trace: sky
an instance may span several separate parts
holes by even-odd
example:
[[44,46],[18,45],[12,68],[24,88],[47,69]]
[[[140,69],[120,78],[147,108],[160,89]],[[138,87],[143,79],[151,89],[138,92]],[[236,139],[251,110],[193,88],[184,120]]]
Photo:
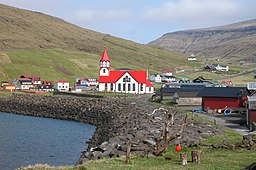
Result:
[[58,17],[66,21],[79,26],[85,28],[107,34],[134,41],[139,43],[146,44],[160,37],[165,33],[183,30],[224,25],[256,18],[256,0],[0,0],[0,3],[26,9],[41,12],[50,15]]

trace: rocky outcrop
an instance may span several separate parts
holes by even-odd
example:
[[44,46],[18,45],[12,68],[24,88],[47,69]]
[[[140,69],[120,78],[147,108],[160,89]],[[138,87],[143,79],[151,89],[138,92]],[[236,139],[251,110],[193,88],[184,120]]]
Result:
[[[19,95],[15,94],[7,97],[0,97],[0,111],[27,115],[72,120],[86,122],[97,126],[96,131],[89,143],[88,150],[83,152],[78,163],[82,163],[88,160],[99,159],[105,157],[118,157],[125,154],[127,149],[127,140],[131,141],[131,151],[146,155],[154,150],[156,146],[156,141],[160,137],[163,130],[163,125],[165,121],[165,116],[160,112],[151,116],[148,115],[158,106],[148,102],[148,96],[138,95],[140,96],[133,96],[126,101],[126,98],[130,96],[124,96],[125,99],[116,98],[104,98],[100,99],[65,96],[48,96],[26,95]],[[201,123],[190,118],[187,125],[184,130],[184,133],[178,138],[171,143],[176,144],[180,144],[184,146],[195,146],[199,144],[201,138],[222,134],[222,130],[207,123]],[[175,134],[180,128],[185,113],[179,113],[175,118],[170,135]]]

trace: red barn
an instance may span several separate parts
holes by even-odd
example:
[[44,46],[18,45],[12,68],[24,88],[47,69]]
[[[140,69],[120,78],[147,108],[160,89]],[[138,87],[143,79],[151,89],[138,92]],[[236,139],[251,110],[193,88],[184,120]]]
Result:
[[206,87],[197,95],[200,97],[202,97],[202,108],[204,111],[208,109],[214,110],[217,109],[221,109],[227,107],[232,109],[246,106],[246,102],[248,93],[245,87]]

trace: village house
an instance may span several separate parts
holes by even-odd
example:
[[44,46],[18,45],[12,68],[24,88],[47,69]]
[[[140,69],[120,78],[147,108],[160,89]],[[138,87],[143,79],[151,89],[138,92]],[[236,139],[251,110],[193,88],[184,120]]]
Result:
[[3,86],[10,84],[6,81],[2,81],[1,83],[1,87],[5,87]]
[[5,84],[3,87],[4,90],[8,92],[14,92],[16,88],[14,84]]
[[17,78],[11,83],[15,85],[17,90],[27,90],[34,89],[34,86],[31,79],[25,78]]
[[174,77],[172,71],[170,70],[164,70],[162,74],[152,74],[150,77],[150,81],[158,83],[165,82],[174,82],[176,81],[176,77]]
[[40,85],[41,83],[41,79],[40,81],[41,77],[37,75],[23,75],[19,78],[24,78],[31,79],[33,85]]
[[197,61],[197,59],[194,54],[190,54],[192,55],[186,59],[189,61]]
[[151,82],[160,83],[162,82],[162,77],[164,77],[160,74],[152,74],[149,79],[150,79]]
[[45,79],[39,87],[38,85],[38,90],[40,91],[44,91],[53,92],[54,90],[54,82],[52,81],[46,80]]
[[68,82],[65,80],[58,80],[56,83],[56,87],[54,88],[58,91],[69,91],[69,82]]
[[173,76],[172,70],[164,70],[162,74],[164,76]]
[[153,93],[154,91],[154,87],[152,83],[147,79],[147,71],[140,71],[123,69],[119,70],[110,70],[110,60],[108,56],[106,48],[105,47],[101,60],[100,58],[99,81],[99,91],[115,92],[130,93],[136,94]]
[[97,86],[98,84],[98,80],[94,78],[77,78],[76,81],[76,86],[82,86],[86,87]]
[[162,77],[162,82],[175,82],[176,81],[176,77],[172,76],[168,76],[166,75]]
[[213,72],[220,71],[227,71],[225,72],[229,71],[229,66],[222,66],[219,64],[210,64],[212,65],[207,65],[204,69],[207,71]]

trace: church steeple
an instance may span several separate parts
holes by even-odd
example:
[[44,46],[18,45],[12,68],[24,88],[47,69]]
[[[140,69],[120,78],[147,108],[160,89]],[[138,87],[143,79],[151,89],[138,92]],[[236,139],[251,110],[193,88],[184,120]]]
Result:
[[104,49],[101,60],[99,61],[101,62],[105,61],[106,62],[110,62],[110,59],[108,58],[107,49],[106,51],[106,47],[105,45]]
[[110,66],[110,60],[108,56],[107,49],[106,51],[106,47],[105,45],[104,50],[102,56],[100,60],[100,76],[109,76]]

